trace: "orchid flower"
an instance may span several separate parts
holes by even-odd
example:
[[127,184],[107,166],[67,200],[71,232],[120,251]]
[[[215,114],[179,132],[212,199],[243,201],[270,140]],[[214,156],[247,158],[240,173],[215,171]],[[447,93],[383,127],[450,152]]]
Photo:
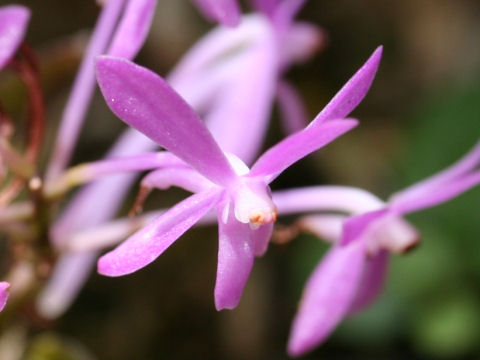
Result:
[[[308,219],[303,225],[319,234],[326,233],[338,240],[323,260],[315,269],[307,282],[299,310],[293,323],[288,348],[289,355],[298,356],[311,350],[323,342],[345,316],[358,311],[369,305],[378,295],[382,288],[388,262],[388,253],[402,253],[416,245],[419,237],[415,229],[402,219],[403,215],[435,206],[450,200],[480,183],[480,170],[474,170],[480,165],[480,142],[465,157],[447,169],[421,182],[395,194],[385,203],[367,192],[358,189],[337,187],[321,187],[307,188],[276,193],[273,198],[278,207],[280,215],[296,212],[325,211],[339,211],[355,214],[348,218],[336,215],[332,218],[322,215]],[[297,200],[292,204],[291,199]]]
[[[293,23],[284,31],[285,35],[281,40],[271,21],[263,16],[252,15],[245,18],[237,28],[233,29],[221,27],[214,29],[197,42],[168,76],[168,82],[198,111],[204,114],[205,123],[222,149],[235,154],[246,163],[250,165],[260,151],[268,123],[270,107],[274,97],[277,79],[291,64],[308,58],[317,46],[320,34],[312,25]],[[40,313],[47,318],[56,317],[68,307],[84,282],[97,256],[96,252],[73,253],[67,250],[74,247],[69,241],[78,232],[93,231],[113,217],[127,191],[135,178],[135,174],[119,174],[101,179],[79,191],[70,202],[61,216],[54,224],[51,233],[53,243],[62,253],[51,278],[38,299],[37,306]],[[152,141],[133,129],[128,129],[108,154],[106,158],[118,158],[153,150],[156,146]],[[90,250],[101,249],[111,237],[107,236],[101,239],[96,235],[97,245]],[[296,129],[304,128],[306,116],[296,123],[303,124]],[[104,200],[100,208],[97,200],[100,193]],[[94,218],[89,212],[93,205],[96,209]],[[281,99],[289,102],[288,94]],[[292,53],[293,46],[298,50]],[[276,58],[283,59],[280,63]],[[252,77],[253,72],[258,76]],[[248,123],[243,120],[250,119]]]
[[15,5],[6,6],[0,7],[0,70],[6,66],[17,50],[23,40],[30,15],[30,13],[28,9],[22,6]]
[[[136,271],[153,261],[180,236],[214,207],[217,212],[219,227],[219,260],[215,293],[216,309],[232,308],[237,305],[252,266],[254,255],[261,255],[265,252],[276,215],[276,208],[271,199],[268,184],[293,163],[330,142],[356,125],[356,120],[344,118],[363,98],[371,84],[381,56],[381,49],[378,49],[367,62],[332,101],[305,129],[285,139],[262,155],[250,170],[236,155],[223,153],[198,116],[160,77],[141,67],[124,60],[110,57],[101,57],[97,63],[97,76],[102,93],[113,112],[123,120],[155,141],[189,165],[174,185],[182,186],[196,193],[180,203],[128,239],[113,251],[103,256],[98,263],[99,273],[111,276],[120,276]],[[185,184],[187,179],[194,179],[195,189]],[[357,84],[358,88],[351,88],[352,82]]]

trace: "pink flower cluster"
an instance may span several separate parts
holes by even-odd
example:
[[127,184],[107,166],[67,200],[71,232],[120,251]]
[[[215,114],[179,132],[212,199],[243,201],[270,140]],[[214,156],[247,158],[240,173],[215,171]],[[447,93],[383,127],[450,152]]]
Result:
[[[300,356],[321,344],[345,317],[370,305],[381,291],[390,254],[403,253],[417,244],[420,235],[402,216],[446,202],[480,183],[480,144],[451,167],[394,195],[386,202],[361,189],[341,186],[316,186],[272,192],[269,186],[288,167],[356,127],[360,121],[349,116],[369,91],[380,63],[382,52],[381,45],[312,121],[308,122],[299,95],[283,76],[290,66],[310,57],[321,45],[324,33],[317,26],[294,19],[305,2],[300,0],[250,0],[256,13],[242,17],[236,0],[192,0],[208,19],[222,23],[197,42],[166,79],[133,62],[148,33],[156,4],[156,0],[107,0],[103,7],[66,105],[42,185],[43,201],[59,198],[74,186],[86,184],[70,200],[49,229],[51,246],[60,255],[48,282],[37,299],[37,309],[44,317],[56,317],[66,310],[80,289],[93,265],[98,260],[98,273],[109,276],[120,276],[137,271],[155,260],[189,229],[199,223],[217,223],[219,236],[218,264],[214,296],[217,310],[236,308],[256,258],[266,253],[277,217],[298,213],[303,227],[332,242],[332,247],[309,277],[292,327],[288,348],[290,356]],[[97,83],[110,110],[129,126],[105,157],[98,161],[67,168]],[[137,201],[137,210],[152,189],[182,188],[193,194],[171,208],[129,219],[112,220],[139,173],[146,170]],[[13,6],[0,7],[0,70],[9,65],[23,41],[30,13],[25,7]],[[278,100],[282,117],[291,134],[259,156],[274,100]],[[0,282],[0,311],[6,305],[9,282]],[[98,258],[99,250],[120,243],[115,249]],[[1,211],[13,211],[15,202]],[[9,155],[2,145],[1,157]],[[132,233],[134,223],[142,228]]]

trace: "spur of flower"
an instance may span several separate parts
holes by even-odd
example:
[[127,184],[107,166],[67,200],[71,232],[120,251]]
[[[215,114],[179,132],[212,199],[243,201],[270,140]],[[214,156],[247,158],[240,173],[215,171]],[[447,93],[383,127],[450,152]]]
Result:
[[[334,241],[334,245],[312,273],[306,284],[299,310],[293,322],[288,347],[289,355],[299,356],[313,349],[325,340],[345,316],[363,309],[374,301],[381,291],[386,275],[389,253],[405,253],[418,243],[419,236],[416,230],[403,219],[404,215],[439,205],[480,184],[480,142],[469,153],[456,163],[445,170],[406,189],[393,195],[386,203],[373,195],[360,189],[336,186],[322,186],[281,192],[274,194],[273,198],[277,205],[280,215],[295,212],[330,211],[350,213],[354,216],[334,215],[328,214],[312,215],[300,220],[301,227]],[[290,199],[296,199],[295,203],[291,204]]]
[[288,137],[265,152],[250,169],[234,154],[223,153],[201,120],[187,104],[162,78],[148,70],[123,59],[105,56],[97,59],[97,78],[102,92],[111,110],[125,122],[149,137],[178,158],[178,164],[151,172],[152,183],[161,188],[172,186],[182,187],[194,193],[132,236],[114,250],[100,258],[98,265],[99,273],[110,276],[119,276],[134,272],[153,261],[186,231],[210,211],[216,209],[219,227],[219,247],[215,302],[217,309],[233,308],[238,304],[244,286],[253,265],[254,256],[260,256],[265,252],[277,213],[277,209],[271,198],[269,184],[288,167],[310,153],[324,146],[357,125],[357,120],[345,118],[363,98],[371,85],[381,57],[381,48],[378,48],[367,62],[317,117],[304,129]]

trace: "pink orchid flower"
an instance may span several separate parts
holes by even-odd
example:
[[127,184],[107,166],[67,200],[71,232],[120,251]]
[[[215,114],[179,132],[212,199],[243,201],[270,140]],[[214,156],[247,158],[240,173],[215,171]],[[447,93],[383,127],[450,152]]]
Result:
[[252,266],[255,255],[261,255],[265,252],[277,213],[275,205],[272,201],[268,184],[293,163],[330,142],[356,125],[356,120],[344,118],[364,97],[373,80],[381,55],[380,47],[323,111],[303,130],[292,135],[264,153],[250,169],[236,155],[223,153],[198,116],[168,85],[164,80],[148,70],[124,60],[110,57],[101,57],[97,63],[97,75],[101,90],[112,111],[123,120],[152,139],[183,161],[185,165],[175,179],[161,178],[164,187],[166,179],[173,185],[184,187],[195,194],[178,204],[99,260],[98,267],[100,273],[111,276],[120,276],[136,271],[154,260],[186,231],[213,208],[217,211],[219,227],[219,258],[215,291],[215,302],[217,309],[232,308],[237,305]]
[[280,214],[309,211],[339,211],[355,214],[347,219],[343,216],[320,215],[307,218],[303,225],[317,234],[325,234],[334,240],[339,239],[313,272],[306,284],[300,307],[293,323],[288,348],[289,355],[299,356],[311,350],[323,342],[344,317],[368,306],[381,292],[387,269],[389,253],[403,253],[417,244],[419,237],[415,229],[401,218],[405,215],[441,204],[480,184],[480,142],[467,155],[449,168],[394,195],[385,203],[374,196],[362,190],[343,187],[322,187],[306,188],[276,193],[273,198],[277,205]]

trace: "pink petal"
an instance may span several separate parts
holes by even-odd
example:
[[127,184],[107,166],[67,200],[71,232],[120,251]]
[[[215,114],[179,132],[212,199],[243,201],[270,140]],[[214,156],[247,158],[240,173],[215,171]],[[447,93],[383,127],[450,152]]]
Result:
[[128,274],[136,271],[144,267],[153,261],[164,252],[167,248],[211,209],[219,200],[221,193],[216,189],[213,191],[204,192],[193,195],[179,203],[141,230],[136,233],[115,249],[100,258],[98,262],[98,273],[109,276],[119,276]]
[[292,356],[299,356],[313,349],[322,343],[336,327],[347,313],[357,290],[365,260],[365,246],[364,241],[356,241],[345,246],[334,246],[328,253],[324,259],[316,268],[307,282],[298,311],[293,322],[288,345],[288,353]]
[[302,216],[296,223],[300,230],[310,232],[321,239],[331,243],[338,243],[342,235],[343,225],[346,218],[346,215],[330,214],[317,214],[313,215]]
[[[219,245],[217,275],[216,283],[214,292],[216,309],[218,310],[235,308],[240,300],[243,290],[253,265],[254,259],[254,246],[252,236],[252,231],[249,225],[240,222],[235,218],[233,208],[230,202],[218,209],[219,237]],[[226,221],[222,218],[227,215]]]
[[2,281],[1,283],[0,281],[0,310],[1,312],[4,308],[6,304],[8,297],[8,293],[7,291],[10,286],[11,285],[7,282]]
[[164,190],[174,186],[184,189],[193,193],[204,191],[213,186],[213,184],[194,170],[190,168],[172,167],[152,171],[142,179],[141,185],[142,187],[153,188],[153,187]]
[[262,38],[242,55],[235,62],[231,60],[229,80],[215,100],[215,105],[205,118],[208,127],[223,150],[234,154],[247,164],[251,164],[258,156],[263,144],[270,117],[270,113],[275,93],[278,74],[277,51],[275,40],[271,34],[261,34]]
[[84,284],[87,280],[90,274],[98,256],[96,252],[85,252],[80,253],[67,253],[62,255],[55,264],[55,268],[47,283],[36,300],[36,306],[37,310],[44,318],[53,319],[63,314],[73,302]]
[[81,164],[77,167],[72,168],[71,173],[75,172],[73,176],[75,181],[75,175],[79,178],[78,182],[84,182],[98,179],[99,178],[120,173],[144,171],[162,167],[188,167],[188,165],[171,153],[162,150],[161,152],[147,153],[136,155],[130,155],[122,157],[109,158],[87,163]]
[[289,27],[298,13],[302,8],[306,2],[306,0],[282,0],[277,6],[273,15],[273,21],[276,27],[279,32],[284,29]]
[[296,214],[302,212],[307,212],[330,211],[352,213],[363,213],[379,209],[385,207],[385,203],[369,192],[359,188],[343,186],[310,186],[312,187],[295,188],[284,190],[274,192],[272,197],[280,215]]
[[207,129],[202,121],[190,107],[162,78],[147,69],[123,59],[101,56],[97,61],[97,77],[100,87],[108,105],[115,114],[128,124],[146,135],[188,163],[206,177],[216,183],[224,185],[233,180],[236,176],[228,161]]
[[240,10],[238,6],[237,0],[192,0],[199,9],[204,15],[207,18],[211,20],[216,21],[224,25],[234,27],[232,26],[237,26],[240,21]]
[[113,38],[109,49],[107,52],[108,55],[129,59],[133,59],[135,57],[145,41],[149,31],[155,10],[157,0],[130,0],[127,6],[123,16]]
[[280,111],[280,114],[284,129],[287,134],[292,134],[301,130],[308,124],[307,112],[301,97],[295,88],[291,84],[286,81],[280,81],[278,85],[277,92],[278,103]]
[[353,301],[349,309],[349,313],[354,313],[362,310],[371,304],[380,294],[383,288],[387,271],[389,255],[387,251],[382,250],[376,255],[371,258],[367,258],[362,274],[358,289]]
[[347,219],[344,225],[343,230],[342,238],[340,244],[345,245],[356,241],[366,235],[366,231],[370,230],[372,224],[376,221],[388,215],[390,209],[380,209],[363,214],[359,215],[353,216]]
[[278,0],[249,0],[250,3],[254,10],[261,12],[270,17],[272,17],[278,5]]
[[273,232],[274,223],[268,223],[270,224],[263,225],[256,229],[252,231],[252,236],[254,247],[254,252],[255,256],[259,257],[263,256],[266,252],[268,248],[269,242]]
[[353,128],[359,123],[353,119],[345,119],[343,120],[333,120],[319,126],[314,127],[310,126],[286,138],[269,149],[257,160],[248,176],[253,177],[260,176],[264,176],[268,178],[267,182],[270,182],[287,168],[312,152],[321,148]]
[[10,60],[14,55],[23,40],[28,22],[30,17],[30,11],[25,7],[17,5],[6,6],[0,7],[0,69],[2,69]]
[[467,154],[458,161],[446,169],[401,191],[394,194],[391,198],[391,203],[398,203],[403,202],[420,197],[427,192],[436,192],[442,185],[455,180],[455,178],[460,177],[473,170],[480,164],[480,141]]
[[46,179],[52,179],[59,176],[66,167],[70,160],[89,107],[96,86],[94,62],[95,57],[105,52],[112,36],[125,4],[125,0],[118,0],[116,1],[105,1],[97,21],[76,76],[68,99],[62,114],[59,128],[56,135],[54,147],[46,175]]
[[309,126],[317,126],[327,120],[342,118],[350,114],[363,99],[366,95],[372,83],[378,68],[381,58],[383,49],[381,45],[374,52],[367,61],[353,76],[342,88],[318,115]]
[[396,198],[390,206],[392,210],[399,214],[405,214],[429,208],[446,202],[454,198],[480,184],[480,171],[477,172],[451,182],[452,183],[437,186],[432,189],[426,188],[424,193],[416,192],[414,196]]

